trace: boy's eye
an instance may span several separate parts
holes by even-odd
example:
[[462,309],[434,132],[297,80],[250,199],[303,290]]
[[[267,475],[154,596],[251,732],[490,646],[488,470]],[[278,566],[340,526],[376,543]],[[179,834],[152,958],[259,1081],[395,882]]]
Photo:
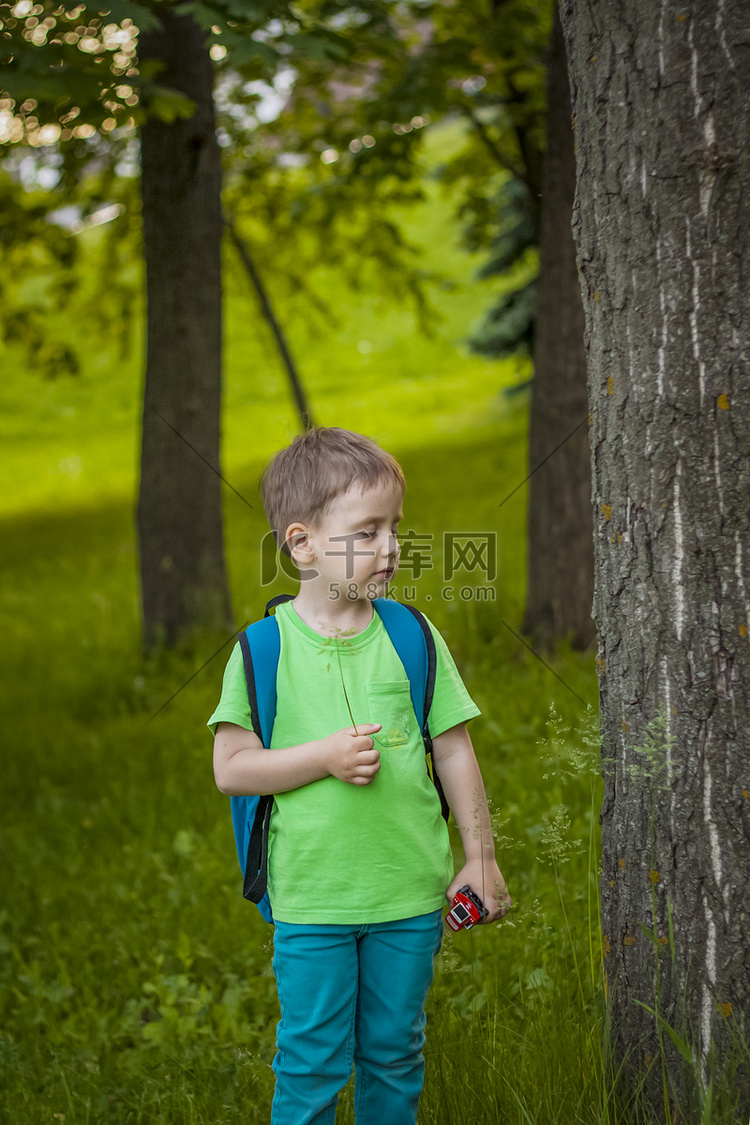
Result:
[[[359,538],[372,539],[377,535],[377,531],[371,530],[363,530],[358,533]],[[394,538],[398,539],[399,536],[398,529],[393,529],[391,534]]]

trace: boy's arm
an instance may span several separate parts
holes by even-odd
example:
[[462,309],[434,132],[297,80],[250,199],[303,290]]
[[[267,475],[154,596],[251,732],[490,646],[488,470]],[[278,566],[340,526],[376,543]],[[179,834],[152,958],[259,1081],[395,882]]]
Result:
[[479,895],[488,911],[485,922],[495,921],[507,914],[512,901],[496,860],[490,819],[482,776],[465,722],[455,725],[433,739],[433,760],[462,839],[465,863],[446,890],[446,898],[451,904],[455,894],[462,885],[468,884]]
[[370,734],[380,729],[380,724],[360,724],[358,730],[347,728],[320,739],[288,748],[267,750],[253,731],[229,722],[218,722],[214,741],[214,774],[217,786],[221,792],[230,795],[264,795],[288,791],[332,775],[349,784],[368,785],[380,768],[378,751]]

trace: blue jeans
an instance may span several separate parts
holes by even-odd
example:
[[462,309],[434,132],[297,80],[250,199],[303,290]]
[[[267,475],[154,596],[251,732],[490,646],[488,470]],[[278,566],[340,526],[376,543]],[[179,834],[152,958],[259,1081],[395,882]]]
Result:
[[442,942],[442,910],[416,917],[374,924],[298,924],[275,922],[273,963],[282,1015],[277,1030],[277,1053],[273,1063],[276,1079],[271,1125],[334,1125],[338,1094],[355,1068],[355,1114],[357,1125],[415,1125],[424,1076],[425,1002],[433,977],[433,962]]

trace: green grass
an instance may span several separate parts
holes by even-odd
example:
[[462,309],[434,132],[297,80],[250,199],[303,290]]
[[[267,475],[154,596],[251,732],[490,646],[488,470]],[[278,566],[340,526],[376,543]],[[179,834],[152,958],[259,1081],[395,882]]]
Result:
[[[1,841],[4,879],[0,952],[0,1113],[8,1123],[195,1123],[215,1125],[269,1120],[277,1001],[270,969],[270,930],[241,898],[228,801],[214,789],[207,718],[218,699],[227,637],[197,635],[175,652],[144,660],[140,654],[134,521],[140,385],[138,357],[116,363],[96,340],[80,378],[41,383],[10,351],[0,356],[0,405],[5,479],[2,494],[3,584],[0,599],[4,662],[1,696],[5,749]],[[438,549],[447,530],[498,534],[496,602],[462,601],[458,589],[483,581],[476,574],[456,581],[453,601],[444,598],[440,551],[417,583],[417,600],[444,633],[482,715],[470,728],[496,814],[499,857],[516,903],[506,923],[446,938],[429,1007],[426,1084],[421,1119],[426,1123],[610,1121],[602,1103],[599,927],[596,896],[598,776],[585,765],[572,773],[563,766],[591,723],[575,694],[596,703],[593,655],[562,650],[552,662],[564,685],[515,639],[524,602],[526,489],[499,505],[526,475],[526,401],[499,393],[520,377],[515,367],[470,356],[461,344],[489,292],[471,279],[474,263],[458,250],[448,202],[430,186],[428,203],[413,217],[412,236],[425,242],[427,263],[449,269],[461,288],[444,301],[445,319],[433,341],[416,336],[413,314],[389,306],[381,293],[332,292],[345,324],[331,339],[315,342],[290,329],[318,421],[360,429],[383,443],[402,462],[408,482],[404,527],[434,535]],[[266,529],[255,486],[265,460],[297,430],[282,374],[245,292],[228,293],[224,473],[253,507],[225,491],[227,549],[237,623],[260,616],[265,600],[290,582],[260,590],[258,544]],[[340,1120],[352,1121],[351,1098],[344,1095]],[[548,723],[553,703],[565,733]]]

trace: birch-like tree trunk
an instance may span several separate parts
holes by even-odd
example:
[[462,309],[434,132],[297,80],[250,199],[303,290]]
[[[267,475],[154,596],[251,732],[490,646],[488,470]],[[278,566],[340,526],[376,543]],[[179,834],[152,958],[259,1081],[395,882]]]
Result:
[[[701,1121],[698,1105],[713,1076],[715,1099],[722,1081],[748,1121],[750,1093],[747,1059],[732,1076],[732,1034],[750,1042],[750,183],[750,8],[732,0],[561,0],[577,140],[577,193],[574,224],[586,321],[595,534],[595,618],[598,630],[604,778],[601,902],[606,973],[617,1065],[625,1056],[629,1088],[644,1074],[655,1112],[664,1120],[659,1039],[668,1050],[675,1120]],[[681,1072],[669,1036],[646,1008],[654,1009],[692,1047],[694,1066]]]
[[178,16],[164,3],[158,12],[164,27],[139,36],[139,61],[161,61],[158,83],[187,95],[197,106],[192,117],[168,123],[151,117],[143,126],[141,137],[143,218],[147,289],[147,350],[138,523],[144,644],[173,643],[190,627],[233,627],[224,558],[219,457],[222,334],[220,160],[215,130],[212,94],[213,71],[205,33],[190,15]]

